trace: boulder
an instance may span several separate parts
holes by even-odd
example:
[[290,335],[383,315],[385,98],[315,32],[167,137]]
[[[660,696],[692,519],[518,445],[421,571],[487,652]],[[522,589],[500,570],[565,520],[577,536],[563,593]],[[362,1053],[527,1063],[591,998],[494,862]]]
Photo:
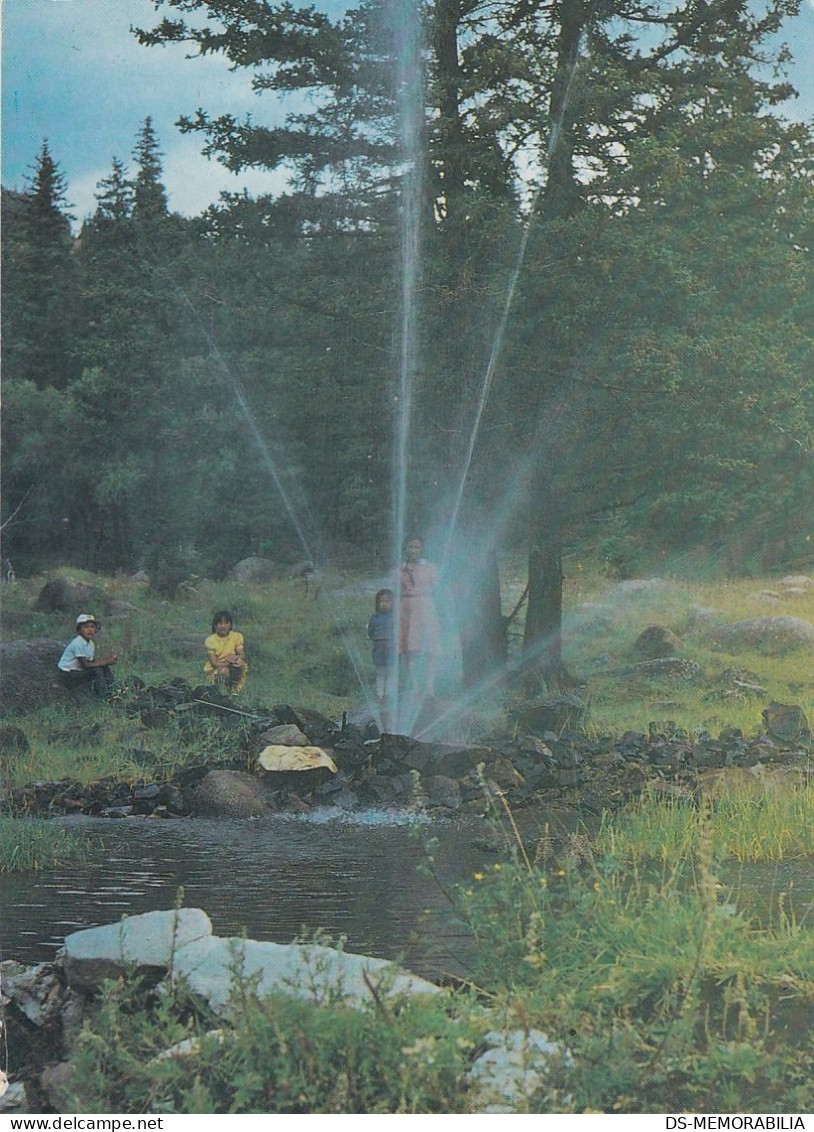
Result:
[[67,575],[61,575],[46,582],[39,594],[34,605],[35,610],[49,613],[60,612],[75,616],[81,612],[99,613],[107,610],[106,596],[101,588],[93,583],[75,579]]
[[155,911],[123,919],[118,923],[83,930],[69,935],[58,953],[68,984],[73,987],[93,987],[106,978],[118,977],[130,970],[162,976],[173,967],[180,950],[193,942],[212,935],[212,926],[208,916],[201,909],[181,908],[164,911]]
[[805,620],[789,616],[763,616],[728,624],[717,628],[713,638],[713,644],[728,651],[736,651],[742,647],[770,654],[780,654],[797,649],[814,647],[814,625]]
[[585,703],[576,693],[550,696],[537,701],[528,703],[519,708],[516,714],[517,721],[521,729],[530,733],[542,736],[547,732],[558,733],[575,727],[586,710]]
[[12,960],[0,963],[0,982],[2,986],[2,992],[27,1019],[37,1027],[41,1027],[54,1020],[59,1015],[64,995],[64,987],[60,981],[53,964],[49,963],[40,964],[32,968],[28,968]]
[[280,567],[274,561],[257,556],[249,556],[236,564],[229,572],[228,579],[244,584],[266,584],[278,579],[281,575]]
[[655,659],[674,656],[681,651],[683,645],[679,637],[668,628],[660,625],[650,625],[641,632],[635,642],[633,647],[636,654],[646,660]]
[[802,709],[797,705],[786,705],[773,700],[766,709],[761,713],[769,735],[785,743],[797,743],[807,740],[810,736],[810,732],[807,719]]
[[245,772],[228,770],[212,770],[196,785],[184,791],[184,800],[187,808],[193,815],[221,817],[249,818],[263,816],[271,812],[263,787],[254,777]]
[[786,575],[781,580],[781,585],[787,590],[792,589],[796,591],[804,592],[810,589],[814,584],[814,580],[810,577],[806,575]]
[[326,768],[333,774],[337,774],[337,767],[330,755],[322,748],[311,746],[268,745],[258,756],[256,765],[266,772],[305,772]]
[[203,998],[215,1013],[227,1016],[230,1012],[230,1003],[238,981],[250,981],[253,992],[259,999],[277,991],[318,1004],[340,1000],[353,1007],[395,994],[438,994],[442,990],[438,986],[400,969],[391,962],[344,952],[320,945],[302,944],[287,945],[236,938],[210,937],[201,938],[178,949],[174,954],[171,975],[172,980],[183,979],[193,993]]
[[260,741],[265,745],[297,746],[304,747],[311,746],[308,738],[296,724],[291,723],[270,728],[260,736]]
[[64,648],[64,643],[48,638],[0,643],[0,702],[5,713],[20,713],[32,710],[46,703],[61,700],[73,693],[67,692],[59,682],[56,670],[58,661]]

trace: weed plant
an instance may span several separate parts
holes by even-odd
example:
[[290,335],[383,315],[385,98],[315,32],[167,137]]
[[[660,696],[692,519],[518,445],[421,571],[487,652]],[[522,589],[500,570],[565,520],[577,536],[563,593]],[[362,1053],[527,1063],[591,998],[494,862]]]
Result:
[[88,857],[88,840],[86,836],[47,820],[30,817],[0,816],[0,873],[43,870],[70,863],[83,863]]
[[[230,1024],[208,1017],[180,986],[158,995],[131,981],[105,983],[98,1006],[82,1034],[74,1056],[73,1086],[64,1111],[79,1112],[358,1114],[452,1113],[464,1111],[463,1065],[471,1044],[465,1025],[450,1014],[446,1003],[430,998],[375,1001],[359,1010],[339,1002],[320,1007],[282,994],[259,1001],[243,991],[234,995],[238,1013]],[[167,1057],[165,1051],[181,1042],[189,1043],[186,1054]]]
[[598,851],[590,868],[563,867],[545,871],[518,857],[477,874],[461,894],[462,910],[476,936],[481,959],[477,979],[507,1028],[540,1029],[571,1052],[574,1064],[559,1066],[555,1094],[549,1081],[528,1098],[528,1112],[554,1111],[552,1096],[571,1098],[566,1111],[634,1112],[806,1112],[814,1102],[814,1060],[810,1025],[814,996],[814,934],[788,919],[766,930],[733,908],[716,874],[712,830],[701,821],[692,854],[677,857],[659,873],[620,861],[618,853]]

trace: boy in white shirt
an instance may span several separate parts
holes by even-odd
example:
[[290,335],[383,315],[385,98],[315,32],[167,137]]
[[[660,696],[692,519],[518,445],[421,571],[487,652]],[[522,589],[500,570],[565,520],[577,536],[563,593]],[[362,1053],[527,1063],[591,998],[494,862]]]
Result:
[[112,654],[96,660],[94,639],[100,624],[94,615],[80,614],[75,620],[76,635],[65,649],[58,663],[58,669],[61,680],[68,687],[75,687],[90,684],[96,694],[104,698],[109,698],[114,688],[114,679],[111,667],[117,660],[117,656]]

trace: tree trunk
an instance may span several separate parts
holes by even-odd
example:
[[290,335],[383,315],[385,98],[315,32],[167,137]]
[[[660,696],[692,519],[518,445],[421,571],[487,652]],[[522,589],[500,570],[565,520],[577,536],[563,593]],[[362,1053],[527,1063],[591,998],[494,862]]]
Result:
[[466,570],[462,572],[456,588],[457,608],[462,658],[462,683],[466,690],[502,673],[505,668],[507,657],[507,622],[502,613],[498,565],[496,552],[490,547],[474,563],[470,561]]
[[546,683],[566,687],[576,683],[565,667],[562,655],[562,552],[559,538],[551,538],[542,545],[538,544],[531,547],[528,560],[528,601],[523,644],[523,651],[529,668],[542,676]]

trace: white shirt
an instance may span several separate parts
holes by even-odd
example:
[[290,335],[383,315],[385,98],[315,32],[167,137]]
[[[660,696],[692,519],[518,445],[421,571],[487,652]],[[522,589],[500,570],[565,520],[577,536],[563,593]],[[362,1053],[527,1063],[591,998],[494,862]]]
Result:
[[95,647],[93,640],[87,640],[78,634],[66,647],[58,663],[58,668],[64,671],[82,670],[82,666],[79,659],[81,657],[90,661],[94,661]]

